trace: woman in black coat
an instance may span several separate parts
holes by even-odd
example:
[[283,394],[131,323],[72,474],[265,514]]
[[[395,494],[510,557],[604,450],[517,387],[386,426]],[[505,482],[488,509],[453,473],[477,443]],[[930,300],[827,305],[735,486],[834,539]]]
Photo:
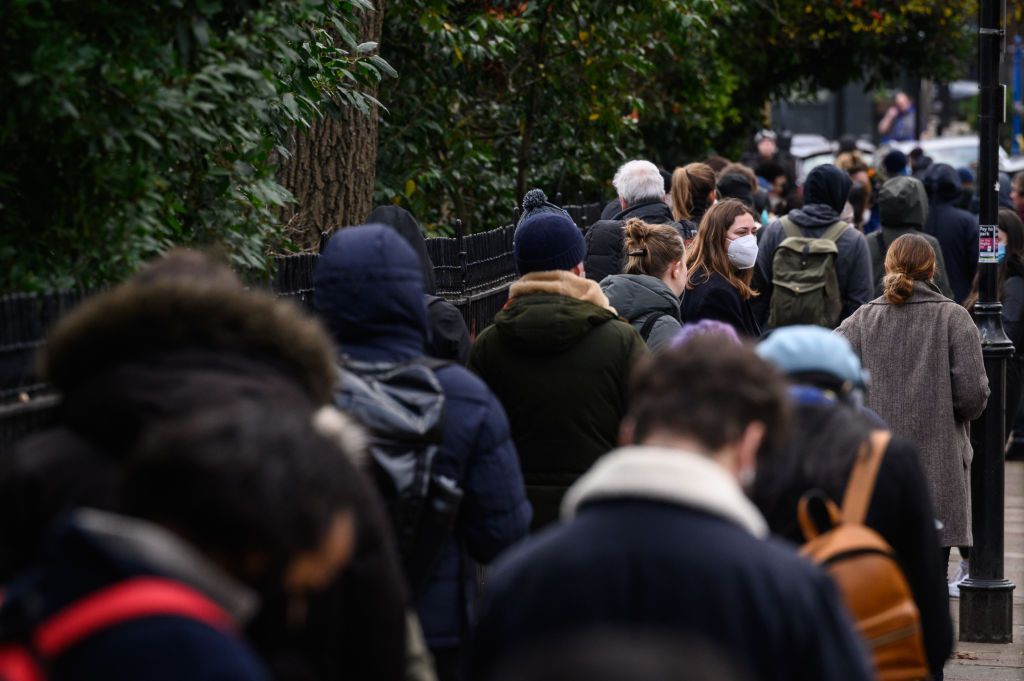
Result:
[[[818,327],[794,326],[775,331],[758,346],[757,353],[777,365],[791,380],[790,394],[795,406],[794,425],[789,443],[773,456],[760,459],[751,497],[766,519],[773,533],[800,544],[805,541],[796,518],[800,497],[810,490],[819,489],[840,506],[855,459],[880,425],[877,415],[856,406],[855,390],[865,382],[860,363],[845,339]],[[939,548],[934,512],[916,448],[910,442],[893,437],[887,448],[878,472],[865,523],[878,533],[893,549],[920,612],[925,653],[934,678],[941,678],[942,667],[952,651],[953,642],[948,593],[943,564],[934,558]]]
[[758,221],[752,210],[736,199],[727,199],[717,203],[709,209],[702,220],[698,233],[687,255],[687,266],[690,276],[682,304],[682,317],[684,322],[696,322],[704,318],[730,323],[740,334],[753,338],[760,337],[760,329],[750,306],[750,299],[758,294],[750,286],[758,248],[755,234]]

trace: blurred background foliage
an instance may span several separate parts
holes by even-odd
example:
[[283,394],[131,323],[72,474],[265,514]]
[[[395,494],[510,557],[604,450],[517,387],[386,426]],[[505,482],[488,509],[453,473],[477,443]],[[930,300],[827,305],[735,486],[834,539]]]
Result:
[[238,266],[263,268],[268,253],[292,248],[283,235],[282,208],[293,199],[274,176],[295,131],[348,107],[379,117],[375,202],[404,205],[432,230],[445,231],[458,216],[475,232],[508,223],[523,191],[536,185],[569,201],[607,196],[615,167],[630,157],[647,157],[668,169],[713,151],[736,157],[764,118],[766,101],[857,81],[872,85],[905,76],[939,79],[963,72],[971,49],[976,0],[635,0],[590,1],[412,0],[386,3],[381,41],[358,42],[360,13],[373,10],[369,0],[170,0],[154,3],[54,0],[10,0],[0,5],[0,102],[0,291],[92,287],[125,277],[147,258],[177,244],[219,245]]

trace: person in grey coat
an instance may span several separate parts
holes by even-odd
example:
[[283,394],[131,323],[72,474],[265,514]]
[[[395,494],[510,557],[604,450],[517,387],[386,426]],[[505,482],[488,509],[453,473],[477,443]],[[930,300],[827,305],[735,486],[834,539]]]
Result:
[[885,295],[868,303],[843,322],[837,331],[848,339],[872,377],[873,385],[866,404],[890,424],[893,434],[916,443],[940,525],[939,542],[948,557],[949,546],[971,546],[970,467],[973,455],[967,425],[983,412],[990,392],[981,351],[980,335],[968,311],[938,292],[932,281],[937,261],[931,244],[920,235],[908,234],[897,238],[886,253]]
[[930,244],[935,252],[937,264],[934,282],[941,293],[949,298],[954,298],[946,273],[944,260],[940,243],[935,237],[922,232],[928,213],[928,197],[923,183],[918,179],[907,176],[899,176],[886,181],[881,188],[878,195],[881,229],[866,236],[874,278],[875,296],[883,296],[884,261],[889,247],[900,235],[919,232]]
[[[839,221],[853,183],[846,172],[829,163],[813,168],[804,185],[804,207],[789,212],[787,217],[798,226],[805,237],[820,237],[832,224]],[[836,270],[842,303],[840,322],[873,297],[873,282],[870,259],[864,235],[856,229],[846,229],[837,241],[838,255],[836,262]],[[767,282],[766,288],[752,303],[759,325],[765,326],[769,315],[773,273],[773,258],[776,249],[786,237],[781,218],[766,226],[760,239],[757,263],[759,281]]]
[[682,239],[674,228],[666,225],[649,224],[632,217],[625,225],[624,236],[625,274],[607,276],[599,284],[618,314],[636,328],[652,352],[667,344],[680,329],[680,298],[686,286],[687,271],[684,259],[685,252]]

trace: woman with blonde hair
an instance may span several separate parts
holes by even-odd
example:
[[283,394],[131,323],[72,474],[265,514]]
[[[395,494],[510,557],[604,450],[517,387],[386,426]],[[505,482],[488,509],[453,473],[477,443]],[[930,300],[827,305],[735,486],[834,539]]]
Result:
[[675,169],[672,175],[671,190],[670,194],[673,218],[682,225],[688,244],[696,235],[698,227],[704,215],[717,199],[716,176],[712,168],[704,163],[695,162]]
[[873,380],[866,404],[889,424],[893,434],[916,443],[939,521],[939,545],[943,548],[945,565],[952,546],[971,547],[970,466],[973,454],[968,435],[968,424],[983,412],[989,393],[978,330],[966,309],[941,294],[932,281],[936,268],[935,253],[928,241],[916,234],[906,234],[892,242],[885,259],[884,295],[862,306],[841,324],[837,332],[848,339]]
[[682,307],[683,321],[688,322],[710,319],[729,323],[742,335],[753,338],[760,337],[760,329],[751,309],[750,300],[758,294],[750,286],[759,246],[755,237],[758,221],[752,210],[739,200],[727,199],[718,202],[707,211],[702,221],[696,238],[688,251],[686,263],[689,277]]
[[683,240],[675,228],[668,225],[648,224],[637,218],[630,218],[624,226],[624,251],[625,261],[624,274],[607,276],[599,284],[618,314],[636,328],[652,352],[671,340],[680,328],[680,297],[685,289],[687,278]]

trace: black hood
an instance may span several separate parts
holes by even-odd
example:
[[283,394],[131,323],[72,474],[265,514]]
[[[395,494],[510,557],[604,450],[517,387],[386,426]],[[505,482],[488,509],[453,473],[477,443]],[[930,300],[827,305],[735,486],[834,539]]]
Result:
[[846,172],[831,164],[826,164],[814,168],[809,175],[804,185],[804,207],[816,204],[827,205],[837,214],[842,212],[852,186],[852,180]]
[[930,167],[924,177],[924,183],[928,194],[931,199],[942,203],[949,203],[959,200],[962,194],[962,182],[958,173],[951,165],[940,163]]
[[383,205],[375,208],[367,217],[364,224],[370,224],[377,223],[386,225],[392,228],[412,246],[422,264],[425,294],[432,295],[436,292],[436,284],[434,276],[434,266],[426,249],[424,236],[419,225],[410,212],[400,207],[392,205]]

